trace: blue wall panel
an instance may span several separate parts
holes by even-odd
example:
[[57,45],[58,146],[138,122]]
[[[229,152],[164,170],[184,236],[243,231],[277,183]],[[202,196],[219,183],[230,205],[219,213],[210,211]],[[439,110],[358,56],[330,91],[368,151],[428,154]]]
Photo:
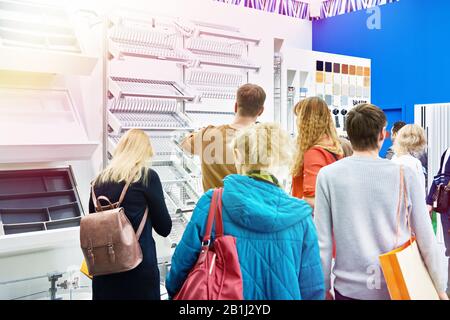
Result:
[[400,0],[399,2],[380,7],[381,29],[368,29],[367,21],[371,15],[364,10],[313,22],[313,50],[368,58],[372,59],[372,102],[382,108],[387,107],[399,106],[403,108],[404,120],[409,123],[414,122],[414,104],[427,103],[450,102],[450,0]]

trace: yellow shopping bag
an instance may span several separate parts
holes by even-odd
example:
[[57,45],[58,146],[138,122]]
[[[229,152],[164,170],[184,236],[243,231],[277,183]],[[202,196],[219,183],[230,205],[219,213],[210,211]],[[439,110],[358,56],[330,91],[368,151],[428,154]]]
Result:
[[85,259],[83,259],[80,269],[80,271],[84,274],[89,278],[92,279],[93,277],[89,273]]

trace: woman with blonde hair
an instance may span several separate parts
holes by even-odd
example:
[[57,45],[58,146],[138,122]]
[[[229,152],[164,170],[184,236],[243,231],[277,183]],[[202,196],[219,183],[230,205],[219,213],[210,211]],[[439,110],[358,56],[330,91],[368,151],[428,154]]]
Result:
[[[422,164],[418,158],[424,153],[426,146],[426,141],[425,132],[423,128],[416,124],[409,124],[401,128],[398,132],[395,139],[393,148],[394,152],[393,161],[399,164],[410,167],[413,170],[421,184],[422,190],[426,191],[425,181],[425,177]],[[425,192],[424,197],[425,199]]]
[[[110,164],[99,174],[93,182],[95,194],[108,197],[113,203],[118,200],[126,183],[130,182],[123,201],[121,205],[134,229],[137,230],[148,206],[148,217],[139,240],[143,255],[143,261],[134,269],[120,273],[93,277],[92,287],[93,291],[93,300],[110,300],[116,299],[125,300],[130,299],[145,300],[160,300],[160,277],[157,262],[155,245],[152,235],[152,228],[160,235],[164,237],[168,236],[171,230],[172,224],[164,199],[162,186],[157,173],[147,166],[153,155],[153,150],[148,136],[144,131],[137,129],[131,129],[124,134],[117,146]],[[89,212],[94,212],[97,204],[93,204],[92,194],[89,203]]]
[[[274,174],[284,167],[289,168],[293,150],[289,135],[275,124],[257,124],[238,132],[232,144],[238,174],[229,175],[225,178],[222,200],[223,206],[222,210],[224,233],[235,237],[243,283],[243,296],[245,300],[307,299],[323,299],[325,295],[323,277],[316,233],[311,214],[311,207],[304,201],[290,196],[280,186]],[[209,190],[200,199],[193,213],[192,217],[172,258],[171,269],[166,281],[166,287],[170,297],[176,296],[196,261],[200,252],[213,190]]]
[[335,128],[330,111],[326,103],[323,99],[316,97],[311,97],[303,100],[296,104],[294,111],[297,117],[297,129],[298,133],[297,142],[297,152],[292,171],[293,180],[292,183],[292,195],[305,200],[314,208],[315,191],[317,175],[320,169],[342,158],[344,153]]

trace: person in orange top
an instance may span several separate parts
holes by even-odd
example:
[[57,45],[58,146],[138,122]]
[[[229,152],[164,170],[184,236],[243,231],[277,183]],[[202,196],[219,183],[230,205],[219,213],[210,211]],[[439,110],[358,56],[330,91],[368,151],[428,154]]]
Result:
[[293,179],[292,184],[292,195],[306,201],[314,208],[316,181],[317,175],[320,169],[342,158],[344,154],[341,144],[339,140],[333,120],[327,104],[324,100],[318,97],[309,97],[297,103],[294,109],[297,119],[297,151],[292,172]]

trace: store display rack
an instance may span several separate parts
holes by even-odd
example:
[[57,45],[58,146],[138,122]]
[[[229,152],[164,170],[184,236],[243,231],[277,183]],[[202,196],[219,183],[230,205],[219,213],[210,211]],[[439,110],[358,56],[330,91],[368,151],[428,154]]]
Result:
[[141,128],[148,134],[156,154],[151,165],[160,177],[167,206],[173,222],[173,228],[168,240],[155,235],[160,262],[165,263],[170,261],[170,253],[180,240],[200,195],[203,191],[201,186],[200,164],[197,158],[185,155],[180,144],[181,138],[195,129],[208,124],[220,125],[226,122],[232,122],[234,116],[234,103],[238,87],[248,81],[248,72],[260,70],[249,58],[249,45],[259,45],[259,40],[242,34],[234,28],[192,21],[154,16],[144,16],[137,14],[112,16],[108,34],[108,51],[110,58],[109,63],[114,65],[118,59],[122,65],[128,63],[145,63],[157,59],[166,61],[165,68],[169,68],[165,79],[146,79],[129,73],[125,76],[119,72],[107,75],[109,99],[106,112],[108,119],[108,152],[112,155],[121,136],[128,130],[134,128]]

